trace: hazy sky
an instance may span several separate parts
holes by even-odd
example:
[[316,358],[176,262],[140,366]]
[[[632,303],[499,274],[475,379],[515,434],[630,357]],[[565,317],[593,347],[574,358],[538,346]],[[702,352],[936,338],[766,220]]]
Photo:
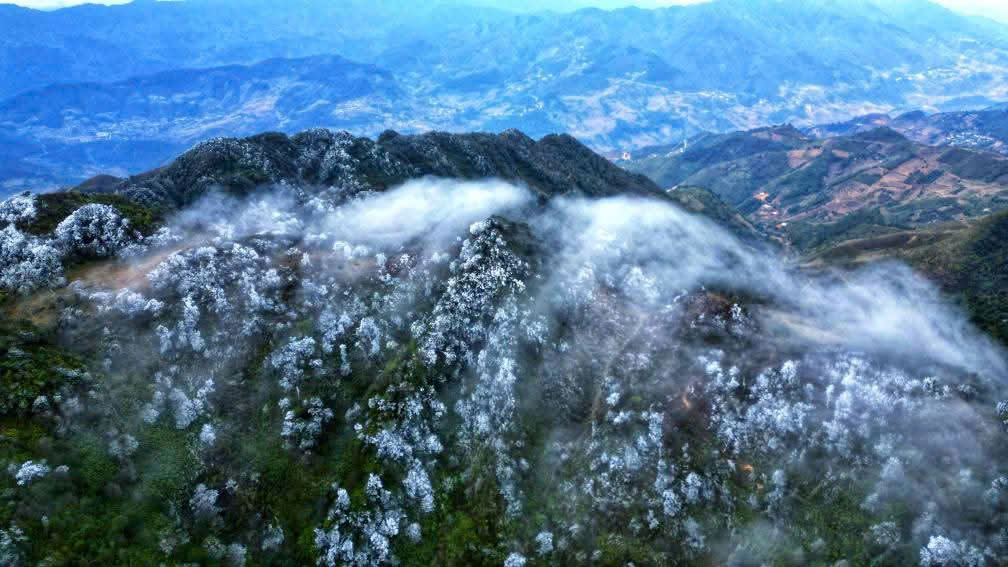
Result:
[[[519,5],[523,4],[532,5],[548,5],[560,9],[567,9],[584,6],[596,6],[608,8],[630,5],[635,5],[643,7],[652,7],[694,3],[705,0],[562,0],[510,1],[506,3],[496,0],[483,0],[479,3],[503,5]],[[986,16],[1008,22],[1008,0],[934,0],[951,8],[966,13]],[[14,0],[14,3],[29,7],[47,9],[77,4],[86,3],[81,0]],[[120,4],[129,0],[90,0],[95,3],[112,4]]]

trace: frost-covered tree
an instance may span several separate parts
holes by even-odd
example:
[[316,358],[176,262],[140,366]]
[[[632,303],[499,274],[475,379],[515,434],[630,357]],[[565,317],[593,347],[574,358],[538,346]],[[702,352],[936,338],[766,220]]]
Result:
[[296,448],[304,452],[315,446],[326,424],[333,420],[334,412],[325,406],[322,400],[317,397],[313,397],[303,402],[303,407],[296,409],[290,409],[291,402],[289,398],[283,398],[280,403],[280,408],[285,411],[282,427],[281,434],[287,446]]
[[16,481],[19,486],[24,486],[32,484],[35,481],[48,475],[52,470],[45,461],[38,462],[29,460],[18,466],[10,465]]
[[0,202],[0,225],[7,224],[13,224],[33,220],[36,216],[37,212],[36,203],[36,196],[28,192],[24,192]]
[[920,566],[925,567],[981,567],[987,564],[982,551],[964,541],[956,542],[944,536],[932,536],[925,547],[920,550]]
[[538,555],[546,555],[552,552],[554,549],[553,533],[544,531],[539,533],[538,533],[535,539],[536,545],[536,551]]
[[367,501],[367,509],[360,511],[352,510],[348,492],[337,485],[333,486],[334,502],[328,514],[327,529],[315,529],[315,545],[320,551],[319,566],[334,567],[338,565],[377,566],[396,561],[391,548],[391,539],[399,535],[405,517],[391,492],[384,488],[379,477],[371,473],[364,490]]
[[526,558],[518,552],[511,552],[505,560],[504,567],[524,567],[526,563]]
[[305,371],[311,364],[316,353],[316,341],[311,337],[303,337],[294,339],[270,355],[270,364],[280,374],[280,386],[283,390],[288,392],[298,388],[305,375]]
[[98,204],[90,204],[82,206],[58,224],[53,234],[54,242],[69,254],[74,254],[86,257],[102,258],[112,256],[117,252],[140,238],[139,234],[133,231],[128,220],[121,216],[117,209],[108,205]]
[[201,483],[197,485],[193,494],[189,501],[190,507],[194,515],[199,518],[212,521],[216,520],[222,509],[217,505],[219,494],[218,490],[212,489]]
[[0,565],[7,567],[21,567],[26,564],[24,561],[24,555],[21,547],[28,539],[20,528],[12,524],[9,528],[0,530]]
[[[837,333],[789,336],[786,330],[762,328],[764,314],[736,293],[707,287],[697,274],[711,265],[735,273],[687,230],[670,241],[656,224],[626,233],[614,219],[595,218],[601,229],[582,233],[557,203],[521,212],[521,223],[495,218],[475,223],[455,241],[425,238],[390,243],[348,233],[339,224],[370,197],[347,188],[275,188],[298,198],[257,202],[247,211],[195,211],[159,236],[137,240],[108,269],[129,271],[132,290],[82,278],[60,320],[60,332],[97,352],[95,380],[68,379],[69,386],[28,396],[38,415],[57,423],[56,445],[80,431],[98,439],[97,452],[119,470],[98,490],[141,500],[153,462],[185,496],[158,519],[165,564],[196,554],[234,565],[302,560],[306,515],[287,513],[292,502],[330,511],[312,527],[319,565],[395,565],[400,550],[446,535],[451,517],[500,529],[466,531],[465,552],[514,564],[598,564],[632,553],[636,565],[715,562],[772,532],[757,562],[773,563],[776,544],[807,554],[790,563],[818,563],[836,554],[834,534],[821,533],[836,498],[861,532],[845,534],[874,554],[908,550],[933,565],[1002,560],[1008,553],[1003,462],[996,452],[991,403],[1005,396],[1003,387],[953,368],[922,366],[833,343]],[[85,222],[83,212],[62,237],[72,243],[94,233],[113,250],[118,223]],[[62,473],[17,488],[24,456],[11,469],[12,498],[61,486]],[[7,360],[20,362],[32,355],[14,346]],[[969,530],[957,521],[967,513],[983,529]],[[46,246],[8,226],[7,233]],[[791,308],[770,298],[768,310]],[[93,450],[88,442],[67,457]]]
[[24,235],[11,224],[0,230],[0,288],[24,294],[43,288],[62,284],[64,280],[62,274],[61,253],[54,247],[37,238]]

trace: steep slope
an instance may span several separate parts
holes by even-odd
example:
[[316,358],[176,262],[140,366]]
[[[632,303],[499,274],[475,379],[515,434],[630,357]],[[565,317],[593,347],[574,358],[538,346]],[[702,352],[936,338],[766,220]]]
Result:
[[689,212],[711,219],[724,228],[730,231],[743,242],[767,244],[766,234],[735,209],[727,205],[715,194],[710,190],[700,187],[683,186],[665,193],[672,202]]
[[[770,250],[749,246],[709,218],[688,213],[672,202],[745,226],[714,194],[686,186],[666,195],[647,179],[622,171],[566,135],[533,140],[519,133],[403,136],[388,132],[375,141],[317,129],[292,137],[276,134],[204,143],[163,169],[124,180],[97,178],[82,192],[24,195],[0,203],[0,460],[9,474],[0,475],[0,555],[7,564],[404,565],[550,565],[875,564],[976,565],[1008,559],[1005,431],[1008,367],[1003,353],[930,286],[905,269],[884,267],[848,274],[796,272]],[[1000,228],[979,239],[984,254],[1003,249]]]

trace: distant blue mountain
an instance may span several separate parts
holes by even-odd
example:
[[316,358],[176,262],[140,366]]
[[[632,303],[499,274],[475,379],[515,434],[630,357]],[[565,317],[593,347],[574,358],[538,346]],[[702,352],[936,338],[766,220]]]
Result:
[[[199,141],[214,136],[253,134],[267,130],[297,131],[320,125],[336,124],[368,130],[382,130],[392,113],[409,110],[397,105],[403,95],[389,74],[371,65],[357,64],[336,56],[317,56],[297,59],[274,59],[250,66],[235,65],[201,70],[174,70],[116,82],[55,85],[27,92],[0,103],[0,124],[7,133],[0,142],[7,151],[0,163],[0,179],[7,182],[7,191],[71,182],[98,172],[123,174],[150,169]],[[367,98],[368,109],[349,102]]]
[[[491,9],[433,2],[428,4],[393,0],[288,0],[281,3],[262,0],[188,0],[184,2],[143,2],[117,6],[86,5],[49,12],[0,5],[0,23],[5,31],[0,69],[0,97],[58,82],[107,81],[174,68],[257,62],[267,58],[336,53],[355,60],[380,64],[392,71],[424,72],[444,81],[493,71],[513,79],[530,78],[530,72],[611,77],[653,72],[656,67],[670,72],[647,75],[656,83],[674,88],[721,89],[758,95],[775,94],[784,83],[830,85],[845,81],[872,81],[868,70],[884,71],[906,66],[909,73],[950,65],[958,55],[978,55],[981,50],[993,50],[994,59],[1008,45],[1005,28],[958,15],[925,0],[874,1],[870,0],[722,0],[700,5],[653,10],[627,9],[608,11],[589,9],[564,14],[538,13],[519,15]],[[621,64],[615,73],[607,64],[615,52]]]
[[[1008,28],[983,19],[963,17],[925,0],[722,0],[684,7],[521,13],[443,2],[419,3],[400,0],[285,0],[187,0],[183,2],[139,2],[118,6],[87,5],[49,12],[0,5],[0,123],[11,140],[12,154],[0,162],[0,185],[30,185],[41,180],[75,181],[97,169],[144,170],[153,154],[168,156],[199,139],[219,134],[238,135],[260,130],[293,131],[317,124],[373,135],[387,127],[409,132],[427,129],[496,131],[515,126],[535,135],[567,130],[599,151],[614,152],[677,142],[700,131],[729,131],[787,122],[806,127],[875,112],[895,113],[921,107],[932,111],[988,106],[1008,87]],[[166,151],[122,156],[115,148],[128,141],[143,141]],[[84,161],[52,162],[53,149],[70,148]]]

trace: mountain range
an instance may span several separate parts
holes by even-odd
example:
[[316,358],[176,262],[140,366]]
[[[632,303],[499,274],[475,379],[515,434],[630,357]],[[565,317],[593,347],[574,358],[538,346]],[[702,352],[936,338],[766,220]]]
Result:
[[808,134],[818,137],[849,135],[883,126],[896,130],[905,136],[922,144],[956,146],[988,150],[1008,155],[1008,109],[1002,105],[974,111],[945,112],[930,114],[920,111],[910,112],[893,117],[886,114],[876,114],[857,117],[848,121],[802,129]]
[[883,209],[891,222],[910,226],[983,215],[1008,205],[1008,157],[985,150],[945,146],[930,146],[915,142],[885,125],[843,136],[821,138],[809,136],[790,125],[725,134],[701,135],[670,152],[623,162],[631,170],[645,173],[671,192],[681,185],[706,187],[715,192],[729,205],[769,226],[783,226],[801,219],[830,224],[854,213]]
[[722,132],[788,122],[804,128],[875,112],[957,110],[987,106],[1005,98],[1008,57],[1008,28],[987,20],[961,16],[924,0],[872,1],[725,0],[653,10],[628,9],[522,13],[436,2],[406,10],[395,0],[341,2],[339,6],[319,0],[295,0],[280,7],[266,1],[190,0],[183,2],[139,2],[118,6],[81,6],[47,13],[11,6],[0,7],[0,23],[6,31],[0,59],[0,120],[10,152],[0,164],[0,181],[7,191],[72,183],[99,172],[129,174],[160,165],[183,149],[215,135],[251,135],[266,129],[294,133],[310,126],[334,127],[373,137],[388,127],[403,132],[523,129],[535,138],[553,132],[569,132],[596,150],[620,152],[658,144],[676,143],[701,131]]

